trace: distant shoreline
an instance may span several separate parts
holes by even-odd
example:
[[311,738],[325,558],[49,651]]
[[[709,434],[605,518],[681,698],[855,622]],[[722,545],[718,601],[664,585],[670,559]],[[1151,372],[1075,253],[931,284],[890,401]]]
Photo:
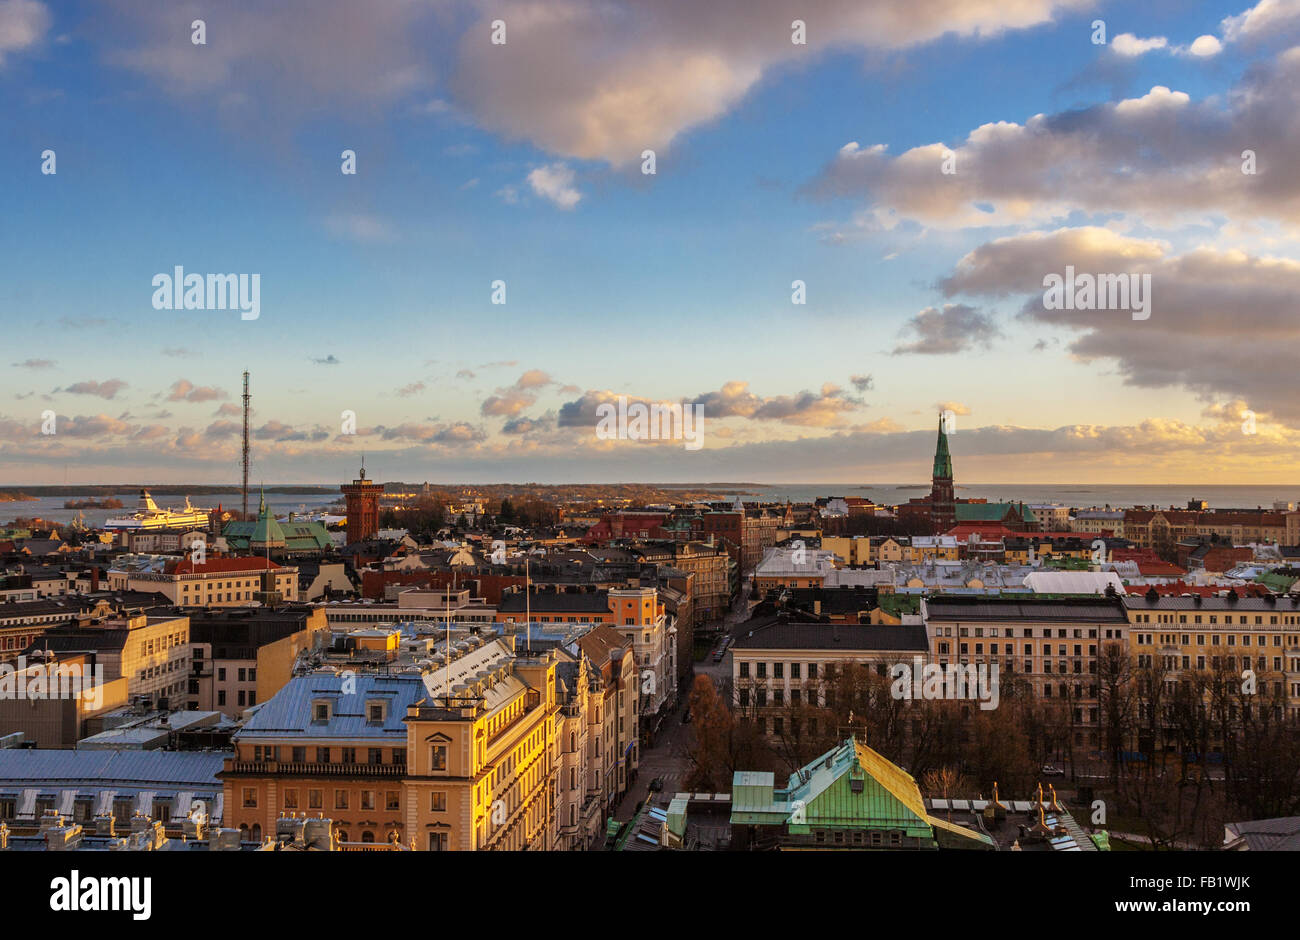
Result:
[[[242,491],[240,486],[190,483],[192,484],[102,484],[23,486],[17,494],[16,499],[33,500],[44,497],[115,497],[121,494],[147,489],[153,495],[185,495],[199,492],[213,494],[238,494]],[[339,486],[295,485],[250,486],[250,491],[283,494],[339,494]],[[8,501],[11,494],[0,491],[0,501]]]

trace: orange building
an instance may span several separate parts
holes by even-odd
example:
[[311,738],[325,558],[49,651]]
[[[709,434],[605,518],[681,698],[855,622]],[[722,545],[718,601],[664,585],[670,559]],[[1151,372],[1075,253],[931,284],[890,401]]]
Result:
[[347,544],[374,538],[378,534],[379,524],[378,500],[384,489],[381,485],[366,479],[364,466],[361,466],[359,478],[340,487],[346,499],[347,533]]

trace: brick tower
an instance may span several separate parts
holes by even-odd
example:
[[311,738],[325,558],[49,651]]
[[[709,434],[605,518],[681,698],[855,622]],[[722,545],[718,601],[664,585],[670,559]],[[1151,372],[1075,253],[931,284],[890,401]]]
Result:
[[940,414],[938,436],[932,474],[932,490],[930,496],[930,518],[935,534],[941,534],[955,525],[955,493],[952,463],[942,414]]
[[383,489],[381,485],[365,478],[364,461],[360,471],[360,476],[351,483],[342,485],[341,490],[346,499],[347,533],[346,540],[348,544],[373,538],[377,534],[379,527],[378,501]]

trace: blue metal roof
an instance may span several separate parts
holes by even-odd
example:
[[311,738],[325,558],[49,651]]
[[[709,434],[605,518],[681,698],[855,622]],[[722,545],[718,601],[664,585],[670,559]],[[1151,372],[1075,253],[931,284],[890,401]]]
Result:
[[[357,674],[345,677],[326,674],[316,674],[293,679],[262,706],[235,736],[242,740],[259,737],[282,737],[287,734],[300,734],[307,738],[329,738],[391,740],[406,738],[405,718],[408,706],[426,697],[427,690],[421,676],[412,674],[388,676]],[[375,724],[367,720],[366,702],[380,699],[388,703],[384,720]],[[331,717],[326,721],[313,721],[313,702],[325,700],[331,703]]]
[[0,787],[17,785],[36,786],[52,789],[59,785],[80,782],[99,784],[119,784],[125,787],[144,785],[183,786],[199,789],[222,789],[216,774],[222,770],[224,759],[230,756],[229,752],[192,752],[180,751],[0,749]]

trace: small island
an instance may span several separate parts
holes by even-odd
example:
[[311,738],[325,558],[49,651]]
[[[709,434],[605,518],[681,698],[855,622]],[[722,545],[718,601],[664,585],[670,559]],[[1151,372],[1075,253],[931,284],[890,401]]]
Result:
[[93,498],[76,500],[66,500],[63,509],[74,510],[97,509],[120,509],[125,505],[118,499],[111,497],[100,499]]

